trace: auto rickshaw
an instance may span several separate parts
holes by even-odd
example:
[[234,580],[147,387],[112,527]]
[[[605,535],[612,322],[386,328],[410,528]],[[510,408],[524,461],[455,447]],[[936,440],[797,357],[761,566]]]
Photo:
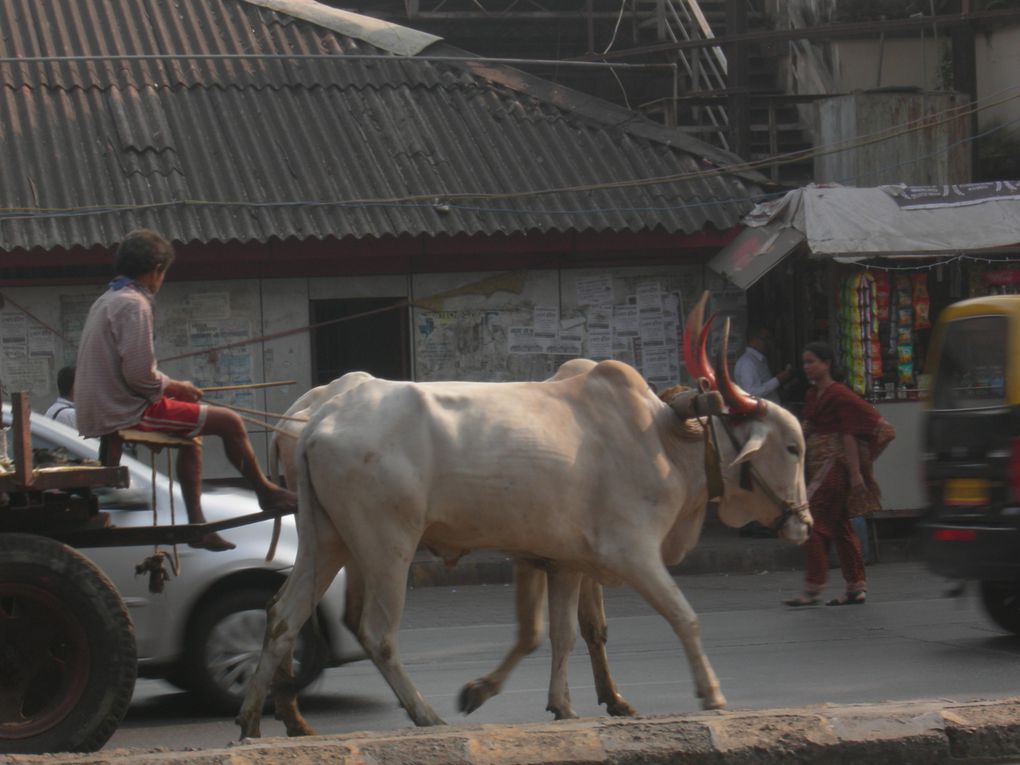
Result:
[[1020,295],[979,297],[946,307],[938,319],[929,356],[931,388],[924,424],[924,467],[930,509],[920,525],[925,561],[934,572],[948,577],[979,582],[981,602],[993,621],[1006,630],[1020,635]]

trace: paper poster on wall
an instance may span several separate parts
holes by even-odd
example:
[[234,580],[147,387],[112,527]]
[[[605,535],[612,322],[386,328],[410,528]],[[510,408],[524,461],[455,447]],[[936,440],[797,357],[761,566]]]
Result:
[[[250,321],[237,319],[225,321],[201,321],[189,322],[189,343],[194,349],[209,348],[210,353],[196,356],[192,360],[192,381],[201,388],[230,385],[245,385],[253,382],[254,370],[254,348],[247,344],[231,348],[222,348],[233,343],[251,339]],[[252,408],[256,400],[254,391],[243,390],[217,393],[212,400],[216,403]]]
[[49,328],[34,322],[28,325],[28,343],[29,355],[34,356],[39,356],[54,357],[56,349],[56,337]]
[[658,282],[642,282],[637,285],[636,294],[636,301],[639,311],[653,310],[661,312],[662,308],[662,292]]
[[7,391],[23,391],[27,392],[48,390],[51,384],[50,367],[50,360],[45,357],[24,357],[5,357],[2,362],[2,379]]
[[589,358],[598,359],[612,358],[612,337],[613,315],[611,306],[602,306],[589,309],[587,325],[588,349],[587,354]]
[[565,355],[574,357],[578,357],[582,355],[582,339],[580,334],[561,334],[559,337],[552,340],[546,346],[545,352],[554,355]]
[[581,277],[576,280],[576,295],[578,305],[605,306],[611,305],[613,297],[612,277],[607,274],[597,276]]
[[558,334],[560,325],[559,320],[559,311],[557,307],[551,306],[534,306],[533,319],[534,334],[536,338],[541,339],[545,338],[551,340],[556,338]]
[[595,360],[613,358],[613,334],[609,331],[588,331],[588,357]]
[[637,337],[639,333],[638,316],[638,310],[637,305],[631,304],[615,305],[613,317],[614,324],[613,329],[614,337],[619,338],[632,338]]
[[197,320],[220,320],[229,318],[231,311],[230,292],[208,292],[206,293],[192,293],[187,298],[185,304],[192,319]]
[[27,324],[25,315],[19,312],[5,312],[0,315],[0,341],[2,345],[4,358],[19,359],[28,357],[28,347]]
[[642,372],[645,378],[657,385],[670,382],[670,367],[668,350],[664,347],[642,347]]
[[513,354],[532,354],[543,353],[545,349],[545,344],[539,341],[535,336],[535,332],[533,327],[508,327],[508,353]]

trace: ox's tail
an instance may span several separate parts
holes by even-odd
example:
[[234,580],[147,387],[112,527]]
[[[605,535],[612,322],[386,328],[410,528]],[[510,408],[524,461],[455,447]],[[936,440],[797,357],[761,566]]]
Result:
[[[274,433],[269,445],[268,462],[268,466],[270,479],[279,484],[281,483],[281,477],[279,473],[279,449],[278,440],[281,436],[277,433]],[[282,520],[281,516],[276,516],[273,521],[273,528],[269,547],[265,559],[267,563],[272,562],[275,556],[282,528]]]

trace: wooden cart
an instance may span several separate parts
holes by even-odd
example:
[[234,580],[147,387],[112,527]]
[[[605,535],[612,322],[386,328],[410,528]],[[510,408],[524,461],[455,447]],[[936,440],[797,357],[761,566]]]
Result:
[[99,507],[94,489],[128,487],[129,477],[126,466],[66,466],[34,468],[27,393],[12,395],[14,471],[0,475],[0,753],[43,753],[61,751],[93,751],[103,746],[124,717],[133,693],[137,669],[135,637],[126,605],[106,575],[75,548],[188,543],[210,533],[275,518],[277,513],[255,513],[214,523],[147,527],[112,527]]

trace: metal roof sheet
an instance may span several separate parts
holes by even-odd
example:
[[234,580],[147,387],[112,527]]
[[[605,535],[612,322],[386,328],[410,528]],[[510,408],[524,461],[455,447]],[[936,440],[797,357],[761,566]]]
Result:
[[[439,41],[415,57],[393,54],[350,35],[243,0],[0,0],[0,138],[5,162],[0,177],[0,250],[110,246],[132,226],[154,227],[178,242],[585,231],[694,233],[709,225],[725,230],[737,224],[757,189],[754,176],[698,174],[737,159],[614,105],[494,63],[429,59],[468,55]],[[324,7],[307,0],[270,0],[274,3]],[[674,177],[668,182],[645,184],[655,177]]]

